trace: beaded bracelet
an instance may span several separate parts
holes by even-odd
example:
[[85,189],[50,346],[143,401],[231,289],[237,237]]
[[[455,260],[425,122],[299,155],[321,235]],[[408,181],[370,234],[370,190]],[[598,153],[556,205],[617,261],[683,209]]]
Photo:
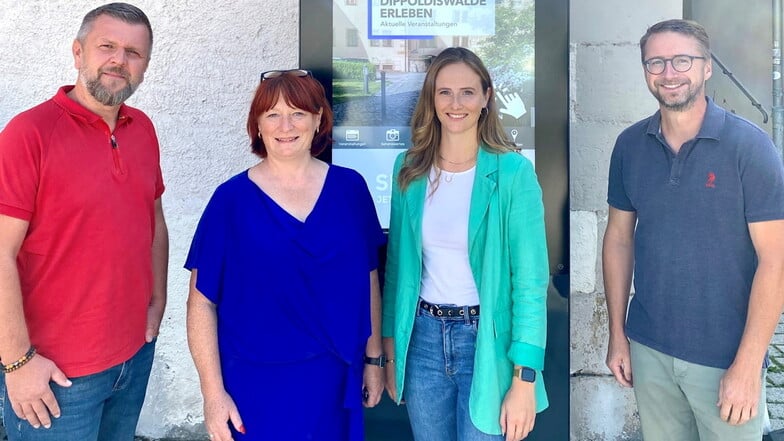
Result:
[[29,362],[33,357],[36,353],[35,347],[31,345],[27,352],[21,358],[14,362],[6,365],[1,365],[3,373],[7,374],[16,370],[20,368]]

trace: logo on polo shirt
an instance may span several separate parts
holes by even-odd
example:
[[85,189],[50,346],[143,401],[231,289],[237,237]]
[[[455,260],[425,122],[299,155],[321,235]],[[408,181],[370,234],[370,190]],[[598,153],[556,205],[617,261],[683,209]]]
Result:
[[715,188],[715,184],[716,176],[714,172],[708,172],[707,180],[705,186],[707,188]]

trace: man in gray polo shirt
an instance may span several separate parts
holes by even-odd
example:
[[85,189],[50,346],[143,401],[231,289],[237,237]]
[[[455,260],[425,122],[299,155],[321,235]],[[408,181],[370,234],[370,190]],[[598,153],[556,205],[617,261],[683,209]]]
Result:
[[[784,304],[784,175],[781,162],[767,134],[753,124],[721,108],[705,95],[704,84],[712,73],[709,39],[702,25],[686,20],[668,20],[651,26],[640,41],[643,70],[649,90],[659,102],[659,111],[620,133],[611,158],[608,193],[609,214],[603,247],[603,264],[610,333],[607,364],[621,386],[634,387],[645,441],[684,441],[695,440],[760,441],[762,434],[760,405],[765,399],[763,383],[767,348]],[[635,295],[628,303],[633,271]]]

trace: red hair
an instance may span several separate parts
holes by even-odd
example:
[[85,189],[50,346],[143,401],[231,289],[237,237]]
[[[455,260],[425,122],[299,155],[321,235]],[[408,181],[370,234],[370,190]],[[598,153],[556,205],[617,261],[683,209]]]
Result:
[[331,134],[333,123],[333,115],[322,84],[310,75],[301,77],[285,74],[280,76],[262,80],[256,90],[250,109],[247,122],[247,129],[251,144],[251,149],[253,153],[263,158],[267,156],[267,151],[263,141],[259,135],[259,119],[262,114],[272,108],[277,104],[279,97],[282,97],[286,104],[313,114],[317,114],[322,111],[318,133],[316,133],[311,144],[311,155],[315,156],[321,153],[332,143]]

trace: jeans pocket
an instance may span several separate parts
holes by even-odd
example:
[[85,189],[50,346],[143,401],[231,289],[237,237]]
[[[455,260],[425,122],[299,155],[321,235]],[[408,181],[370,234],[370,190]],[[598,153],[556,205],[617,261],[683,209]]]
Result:
[[474,318],[470,320],[470,322],[465,324],[465,325],[475,336],[478,332],[478,324],[479,320],[478,318]]
[[417,315],[414,320],[411,338],[409,344],[409,351],[414,348],[429,348],[434,342],[434,336],[431,331],[433,318],[423,315]]

